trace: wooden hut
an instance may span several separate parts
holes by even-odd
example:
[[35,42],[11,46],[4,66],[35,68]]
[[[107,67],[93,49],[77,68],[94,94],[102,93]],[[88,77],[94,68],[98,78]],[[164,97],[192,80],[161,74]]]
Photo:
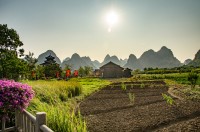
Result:
[[102,75],[103,78],[119,78],[123,77],[123,68],[116,64],[110,61],[110,62],[106,64],[101,67],[100,68]]

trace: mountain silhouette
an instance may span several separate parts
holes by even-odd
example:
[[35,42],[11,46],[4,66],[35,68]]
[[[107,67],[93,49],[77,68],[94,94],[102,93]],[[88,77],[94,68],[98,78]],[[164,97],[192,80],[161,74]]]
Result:
[[122,66],[127,63],[127,59],[123,60],[121,59],[119,60],[117,56],[113,55],[114,56],[110,56],[108,53],[104,59],[105,60],[101,63],[101,67],[102,66],[108,63],[108,62],[112,62],[118,65]]
[[[93,63],[90,58],[85,56],[86,57],[80,57],[80,55],[76,53],[75,52],[72,56],[72,57],[67,60],[63,61],[61,65],[62,69],[64,69],[66,65],[67,65],[71,66],[72,70],[77,70],[81,67],[88,66],[94,68],[92,69],[97,69],[97,68]],[[95,62],[97,63],[96,60]]]
[[[145,68],[151,68],[149,67],[156,68],[169,68],[178,67],[182,65],[183,65],[173,54],[173,52],[165,46],[164,45],[161,49],[156,52],[155,51],[151,49],[147,51],[145,51],[138,59],[134,54],[130,54],[128,59],[119,59],[116,55],[110,56],[108,53],[105,57],[102,63],[96,60],[94,61],[91,60],[89,56],[80,57],[80,55],[76,53],[74,53],[71,57],[67,57],[63,60],[62,64],[60,61],[60,60],[52,50],[49,50],[44,53],[40,54],[38,58],[38,64],[40,64],[44,62],[46,57],[50,54],[55,57],[55,61],[59,64],[61,64],[61,67],[64,69],[66,64],[71,66],[73,70],[77,70],[78,69],[82,66],[82,67],[87,66],[91,67],[94,69],[99,69],[99,67],[104,65],[111,61],[112,62],[125,68],[129,68],[133,70],[137,69],[141,69],[142,70]],[[185,64],[191,65],[195,66],[198,66],[200,62],[200,49],[196,54],[194,60],[188,60],[183,63]]]
[[198,51],[195,55],[194,59],[187,65],[189,66],[196,66],[194,67],[199,66],[200,66],[200,50],[198,50]]
[[173,52],[169,49],[167,47],[163,46],[159,51],[155,52],[155,51],[151,49],[147,51],[144,52],[138,60],[134,55],[130,55],[127,64],[123,67],[133,69],[142,69],[151,67],[154,68],[168,68],[177,67],[182,65],[180,61],[175,57],[174,58]]
[[125,68],[134,69],[140,69],[141,67],[139,60],[137,59],[135,55],[131,54],[130,54],[126,64],[124,66]]
[[187,65],[193,60],[189,59],[186,59],[183,64],[186,65]]

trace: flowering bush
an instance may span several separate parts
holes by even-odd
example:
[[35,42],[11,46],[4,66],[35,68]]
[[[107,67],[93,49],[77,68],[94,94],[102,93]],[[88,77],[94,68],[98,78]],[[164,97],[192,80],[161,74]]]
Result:
[[16,110],[24,111],[23,110],[28,106],[30,101],[33,97],[34,96],[34,92],[31,87],[26,84],[24,84],[10,80],[0,80],[0,119],[4,117],[8,116],[8,114],[12,113]]

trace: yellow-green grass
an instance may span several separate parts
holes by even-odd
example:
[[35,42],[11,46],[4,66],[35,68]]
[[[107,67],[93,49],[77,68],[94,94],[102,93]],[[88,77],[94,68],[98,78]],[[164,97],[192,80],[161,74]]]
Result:
[[191,88],[191,86],[187,84],[181,84],[176,81],[171,80],[167,79],[165,79],[166,84],[171,88],[173,93],[184,98],[196,101],[200,101],[200,86],[198,85],[195,86],[195,88]]
[[[168,79],[173,80],[180,84],[189,84],[191,83],[187,80],[188,76],[189,73],[172,73],[168,74],[139,74],[138,76],[143,79]],[[200,85],[200,74],[198,74],[199,77],[197,81],[197,85]]]
[[34,91],[35,91],[35,96],[31,102],[30,107],[29,105],[28,110],[32,113],[40,112],[42,111],[47,113],[47,124],[50,128],[56,132],[83,132],[87,131],[86,124],[83,118],[79,113],[80,112],[76,112],[79,114],[74,114],[75,109],[77,111],[79,110],[76,108],[77,102],[77,100],[83,99],[84,97],[101,88],[106,85],[110,84],[110,82],[106,80],[102,80],[97,78],[78,78],[74,79],[70,79],[69,81],[55,81],[57,80],[49,81],[42,80],[34,81],[24,81],[24,83],[26,83],[32,86]]
[[190,83],[188,80],[188,74],[190,73],[171,73],[167,74],[139,74],[134,76],[129,80],[159,80],[157,79],[165,80],[166,84],[170,87],[174,88],[173,91],[173,93],[177,94],[179,96],[183,96],[185,98],[197,101],[200,101],[200,75],[198,72],[198,80],[197,80],[195,88],[191,88]]

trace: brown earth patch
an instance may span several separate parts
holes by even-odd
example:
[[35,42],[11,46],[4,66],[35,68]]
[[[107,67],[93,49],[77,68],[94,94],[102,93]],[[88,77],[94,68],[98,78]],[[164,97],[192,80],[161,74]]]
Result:
[[[86,98],[80,105],[81,114],[85,117],[88,129],[88,131],[93,132],[121,132],[144,131],[200,131],[200,103],[187,100],[179,100],[178,98],[172,97],[175,101],[175,105],[171,105],[167,104],[165,100],[163,100],[162,93],[168,94],[168,88],[163,81],[146,81],[144,82],[135,82],[123,83],[126,85],[126,89],[124,92],[121,88],[121,83],[115,83],[111,85],[106,87],[99,91]],[[134,93],[135,97],[134,104],[131,104],[127,93]],[[145,85],[143,88],[139,85],[143,84]]]

